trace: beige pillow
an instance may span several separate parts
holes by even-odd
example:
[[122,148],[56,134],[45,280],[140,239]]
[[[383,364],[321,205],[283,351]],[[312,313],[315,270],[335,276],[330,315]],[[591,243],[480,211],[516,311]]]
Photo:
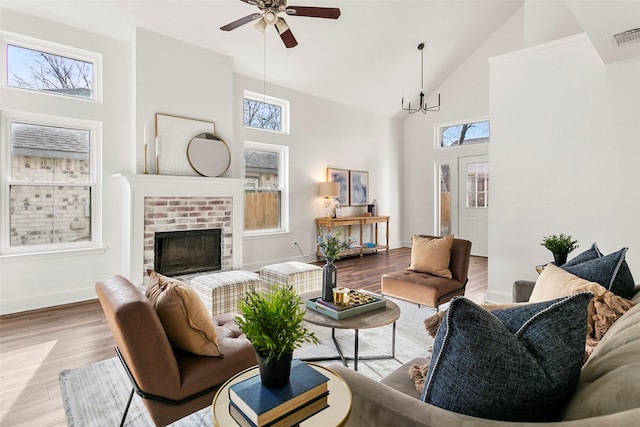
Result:
[[149,280],[146,290],[146,296],[155,309],[172,346],[195,354],[209,356],[220,356],[216,331],[212,320],[205,306],[193,288],[178,280],[163,276],[152,270],[148,270]]
[[541,273],[536,282],[528,302],[541,302],[577,294],[581,292],[589,292],[596,296],[603,296],[608,290],[596,282],[590,282],[572,274],[552,264],[548,264]]
[[412,238],[411,261],[408,270],[430,274],[441,277],[451,279],[452,275],[449,269],[450,254],[453,241],[453,234],[443,238],[415,235]]

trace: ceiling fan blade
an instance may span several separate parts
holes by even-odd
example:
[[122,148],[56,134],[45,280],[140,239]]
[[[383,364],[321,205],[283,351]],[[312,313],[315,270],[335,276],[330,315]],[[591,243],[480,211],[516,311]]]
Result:
[[250,5],[256,6],[260,8],[264,7],[264,3],[263,1],[255,0],[240,0]]
[[254,13],[252,14],[244,17],[230,23],[224,26],[220,27],[221,30],[226,31],[230,31],[241,26],[257,19],[263,16],[259,13]]
[[283,18],[279,18],[275,25],[275,27],[279,34],[283,42],[287,48],[291,48],[296,47],[298,43],[286,22]]
[[290,15],[312,17],[321,18],[338,19],[341,13],[339,8],[316,7],[296,6],[290,6],[286,8],[286,13]]

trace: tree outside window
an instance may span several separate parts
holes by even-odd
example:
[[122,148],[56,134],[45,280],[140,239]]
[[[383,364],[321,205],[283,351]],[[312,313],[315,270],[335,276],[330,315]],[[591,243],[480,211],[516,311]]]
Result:
[[61,95],[93,99],[93,63],[20,46],[7,44],[7,86],[16,88],[53,93]]
[[250,99],[244,98],[243,101],[243,108],[244,126],[280,132],[281,130],[281,106],[270,104]]
[[439,147],[452,147],[466,145],[489,143],[490,137],[490,122],[487,120],[482,121],[458,124],[447,126],[443,126],[439,128]]
[[289,121],[289,102],[285,100],[251,92],[245,90],[243,100],[243,124],[245,127],[270,131],[287,134],[289,133],[288,125]]

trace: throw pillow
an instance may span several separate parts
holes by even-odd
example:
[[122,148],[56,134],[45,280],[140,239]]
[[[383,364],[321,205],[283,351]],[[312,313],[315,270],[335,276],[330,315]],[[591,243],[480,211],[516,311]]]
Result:
[[581,292],[590,292],[595,295],[599,296],[605,293],[606,289],[598,283],[586,280],[552,264],[548,264],[537,279],[528,302],[539,302],[546,301],[575,294]]
[[582,293],[571,297],[489,312],[464,297],[453,298],[445,318],[435,338],[433,354],[422,396],[423,401],[451,411],[493,420],[538,422],[553,419],[573,392],[580,374],[585,343],[587,307],[593,295]]
[[[562,266],[563,269],[575,275],[587,280],[597,282],[615,294],[625,298],[631,298],[633,294],[635,285],[629,269],[624,259],[628,248],[622,248],[622,249],[609,255],[574,265],[566,266]],[[622,266],[624,262],[625,267]]]
[[411,261],[408,270],[430,274],[441,277],[451,279],[452,275],[449,269],[450,254],[453,242],[453,234],[443,238],[415,235],[412,238]]
[[[410,378],[414,381],[417,391],[422,395],[423,388],[423,384],[427,374],[431,360],[432,346],[429,346],[425,364],[421,365],[414,364],[410,366],[409,373]],[[441,323],[443,318],[446,314],[446,310],[437,313],[430,317],[426,318],[423,322],[426,331],[428,335],[434,338]],[[513,303],[501,304],[485,303],[480,305],[483,308],[489,311],[517,306],[528,303]]]
[[591,247],[587,250],[579,254],[570,260],[563,264],[563,267],[566,267],[576,265],[588,261],[602,257],[602,254],[599,249],[596,242],[594,242]]
[[181,281],[164,276],[152,270],[148,270],[149,280],[146,290],[146,296],[155,309],[172,346],[194,354],[209,356],[221,356],[219,349],[216,331],[212,320],[206,308],[193,288]]

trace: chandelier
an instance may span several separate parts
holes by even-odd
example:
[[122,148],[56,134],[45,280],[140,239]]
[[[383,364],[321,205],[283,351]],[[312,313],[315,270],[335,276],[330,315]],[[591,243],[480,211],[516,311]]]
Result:
[[423,74],[424,64],[424,43],[420,43],[417,48],[421,53],[421,88],[419,96],[419,108],[411,108],[411,102],[408,103],[408,107],[405,108],[404,103],[404,96],[402,99],[402,110],[407,111],[411,114],[420,111],[425,114],[429,111],[440,111],[440,93],[438,93],[438,104],[433,106],[428,106],[424,99],[425,97],[423,90],[424,82]]

